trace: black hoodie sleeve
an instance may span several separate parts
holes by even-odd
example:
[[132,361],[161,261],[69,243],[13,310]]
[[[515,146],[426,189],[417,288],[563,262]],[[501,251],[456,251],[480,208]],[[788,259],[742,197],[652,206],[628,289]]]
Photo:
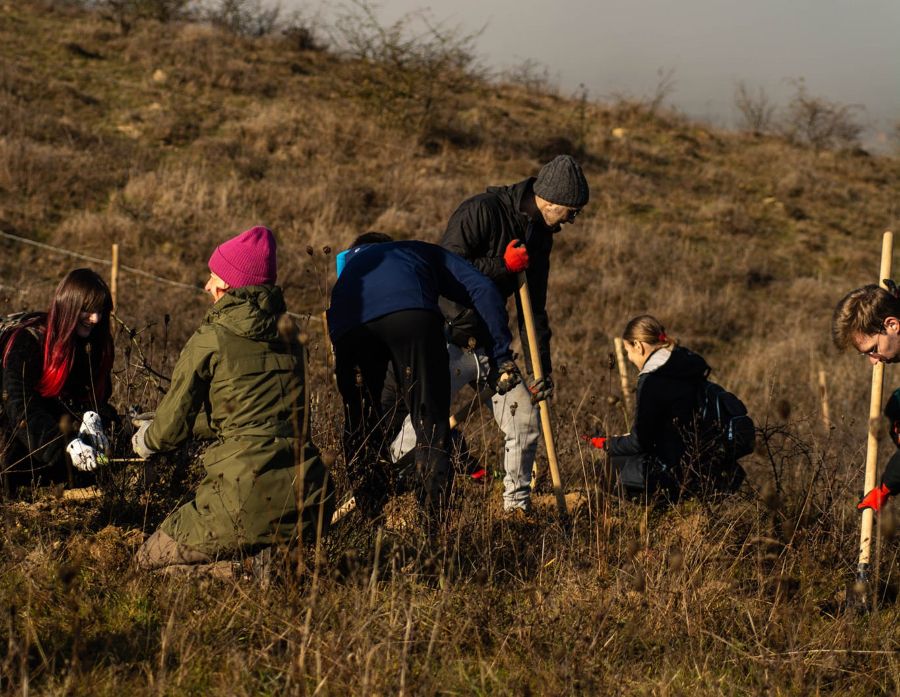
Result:
[[652,377],[648,374],[644,379],[640,379],[636,393],[636,401],[635,416],[630,433],[623,436],[611,436],[607,443],[607,449],[610,454],[615,456],[634,455],[652,451],[652,434],[662,418],[662,401],[653,394],[653,381],[648,378]]
[[492,235],[501,233],[503,226],[495,207],[488,199],[474,198],[463,202],[452,215],[441,241],[441,246],[469,261],[476,269],[495,282],[504,280],[510,276],[502,257],[493,256],[491,241]]
[[15,437],[24,447],[30,455],[47,464],[51,464],[63,457],[66,440],[60,428],[59,421],[47,408],[47,400],[38,393],[38,385],[42,374],[43,360],[40,342],[27,330],[22,330],[15,337],[3,367],[3,409],[7,422],[13,429]]

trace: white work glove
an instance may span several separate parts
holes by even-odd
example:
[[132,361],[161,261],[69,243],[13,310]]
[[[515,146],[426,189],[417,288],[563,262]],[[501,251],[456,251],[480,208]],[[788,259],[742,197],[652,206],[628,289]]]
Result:
[[147,459],[156,452],[147,446],[145,439],[145,435],[153,421],[141,421],[139,427],[132,437],[132,447],[135,454],[142,458]]
[[92,411],[88,411],[84,413],[78,435],[79,439],[91,446],[100,453],[107,453],[110,449],[109,441],[103,429],[102,420],[98,413]]
[[66,451],[70,458],[74,467],[78,470],[88,472],[93,471],[97,468],[98,460],[96,449],[77,438],[70,442],[66,448]]

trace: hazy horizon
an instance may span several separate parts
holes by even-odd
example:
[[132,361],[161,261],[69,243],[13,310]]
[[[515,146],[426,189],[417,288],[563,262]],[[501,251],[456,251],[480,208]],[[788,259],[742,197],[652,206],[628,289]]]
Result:
[[[507,0],[457,0],[452,3],[425,3],[414,0],[384,0],[377,5],[378,15],[387,24],[414,10],[428,9],[433,19],[468,33],[484,28],[475,46],[486,67],[499,72],[532,59],[543,66],[563,94],[572,94],[583,84],[592,98],[601,100],[622,93],[638,97],[655,93],[661,72],[673,71],[674,86],[667,102],[690,116],[727,128],[738,124],[733,102],[736,83],[743,81],[752,89],[763,88],[774,103],[783,107],[795,90],[790,81],[803,78],[810,94],[837,102],[864,106],[857,118],[870,129],[863,138],[868,145],[888,146],[886,136],[900,120],[900,55],[895,34],[900,30],[900,1],[798,0],[787,3],[770,0],[748,3],[735,0],[684,0],[678,4],[660,0],[593,2],[586,0],[560,0],[553,4]],[[284,0],[282,7],[318,15],[325,24],[335,15],[335,6]]]

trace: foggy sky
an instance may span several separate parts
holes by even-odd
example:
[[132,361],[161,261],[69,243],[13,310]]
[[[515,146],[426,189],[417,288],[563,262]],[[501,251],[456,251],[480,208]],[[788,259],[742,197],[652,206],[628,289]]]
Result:
[[[866,106],[859,119],[875,130],[890,130],[900,119],[900,0],[478,0],[427,3],[417,0],[380,0],[379,15],[388,23],[413,10],[428,8],[432,17],[467,33],[485,27],[477,42],[478,53],[489,67],[498,71],[532,58],[545,66],[563,93],[571,93],[582,83],[597,100],[622,92],[637,97],[651,95],[659,83],[658,70],[674,70],[674,90],[668,102],[688,114],[728,128],[737,122],[732,100],[736,83],[741,79],[753,88],[762,87],[775,102],[784,105],[794,89],[788,80],[804,77],[809,93],[840,102]],[[324,25],[333,17],[335,3],[283,0],[284,9],[299,8],[305,15],[318,15]]]

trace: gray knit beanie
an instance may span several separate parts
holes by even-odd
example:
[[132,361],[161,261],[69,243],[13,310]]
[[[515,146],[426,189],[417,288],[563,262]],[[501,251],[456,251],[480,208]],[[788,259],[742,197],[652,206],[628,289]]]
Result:
[[539,172],[533,187],[534,193],[549,202],[573,208],[581,208],[586,205],[589,199],[589,188],[581,167],[575,159],[568,155],[559,155],[543,166]]

